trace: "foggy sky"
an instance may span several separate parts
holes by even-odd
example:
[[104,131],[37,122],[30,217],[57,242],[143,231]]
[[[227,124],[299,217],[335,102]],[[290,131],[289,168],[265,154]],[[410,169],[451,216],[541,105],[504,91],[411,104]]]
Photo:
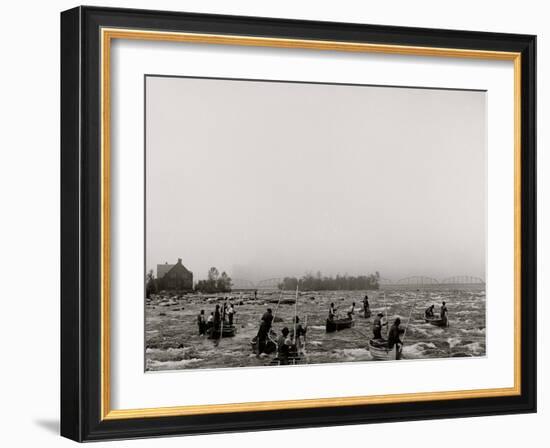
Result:
[[486,94],[482,92],[178,78],[146,77],[146,268],[156,270],[156,263],[174,263],[179,256],[197,279],[204,278],[209,267],[213,265],[235,277],[254,280],[320,271],[326,275],[379,273],[393,280],[414,275],[426,275],[439,279],[455,275],[485,276],[486,176]]

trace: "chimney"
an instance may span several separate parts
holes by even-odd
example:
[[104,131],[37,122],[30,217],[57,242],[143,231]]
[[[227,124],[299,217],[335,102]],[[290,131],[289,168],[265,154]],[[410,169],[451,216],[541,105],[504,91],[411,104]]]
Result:
[[182,259],[180,258],[178,258],[178,260],[177,264],[182,264]]

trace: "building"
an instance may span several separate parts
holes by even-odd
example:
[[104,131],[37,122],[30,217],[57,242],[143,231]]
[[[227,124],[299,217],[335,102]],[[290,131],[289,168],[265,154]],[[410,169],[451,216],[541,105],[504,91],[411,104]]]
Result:
[[168,290],[189,291],[193,290],[193,273],[187,269],[185,267],[182,263],[182,259],[178,258],[177,264],[170,264],[166,263],[157,265],[157,281],[160,290]]

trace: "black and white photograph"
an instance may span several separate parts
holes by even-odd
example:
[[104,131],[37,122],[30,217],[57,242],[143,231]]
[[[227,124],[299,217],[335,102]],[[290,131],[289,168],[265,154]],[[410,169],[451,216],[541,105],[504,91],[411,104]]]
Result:
[[[145,330],[145,371],[289,366],[315,364],[384,361],[396,362],[488,356],[486,342],[487,315],[486,286],[487,164],[487,91],[475,90],[280,81],[276,80],[203,78],[147,74],[144,80],[145,110],[145,251],[144,284]],[[498,308],[497,296],[489,306]]]

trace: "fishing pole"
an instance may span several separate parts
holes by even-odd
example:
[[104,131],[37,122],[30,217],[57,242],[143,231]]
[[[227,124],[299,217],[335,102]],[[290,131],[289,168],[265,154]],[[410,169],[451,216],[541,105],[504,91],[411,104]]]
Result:
[[[389,326],[389,317],[387,311],[386,294],[385,290],[383,293],[384,301],[385,314],[387,327],[386,329],[386,333],[388,332]],[[383,327],[382,323],[381,321],[381,326]]]
[[402,345],[404,345],[404,342],[406,334],[410,321],[414,307],[415,307],[418,296],[418,294],[415,294],[415,299],[413,302],[413,304],[410,311],[408,320],[406,325],[405,328],[402,341]]
[[299,284],[297,284],[295,300],[295,306],[294,325],[293,344],[297,343],[296,342],[296,328],[297,320],[296,322],[297,312],[298,293]]
[[[280,293],[279,299],[276,307],[275,312],[273,315],[273,323],[275,323],[275,318],[277,314],[278,309],[282,298],[283,290],[281,290]],[[272,338],[271,335],[271,327],[268,331],[268,336],[267,334],[268,339],[272,342],[277,346],[278,346],[277,341]]]

